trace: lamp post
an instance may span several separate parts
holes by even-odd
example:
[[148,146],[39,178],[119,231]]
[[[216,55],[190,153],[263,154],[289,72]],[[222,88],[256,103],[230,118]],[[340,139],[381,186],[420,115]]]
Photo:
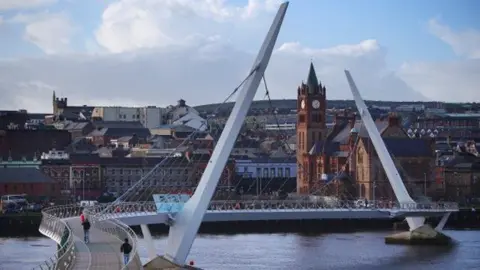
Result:
[[427,197],[427,175],[428,174],[424,173],[424,196]]

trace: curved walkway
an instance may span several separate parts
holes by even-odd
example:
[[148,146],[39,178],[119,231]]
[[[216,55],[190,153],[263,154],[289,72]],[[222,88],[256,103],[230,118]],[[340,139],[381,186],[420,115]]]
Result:
[[90,230],[90,243],[86,244],[83,240],[84,236],[83,231],[79,217],[65,219],[74,234],[75,240],[76,255],[74,269],[109,270],[122,269],[123,265],[123,259],[120,250],[121,240],[92,226]]

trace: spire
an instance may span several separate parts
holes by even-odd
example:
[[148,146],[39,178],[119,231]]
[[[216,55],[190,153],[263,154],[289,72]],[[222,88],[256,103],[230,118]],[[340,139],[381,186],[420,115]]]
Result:
[[317,77],[313,64],[313,62],[311,62],[309,70],[309,72],[307,80],[307,84],[309,91],[309,93],[313,93],[316,92],[317,89],[319,84],[318,81]]
[[53,100],[54,104],[56,100],[56,94],[54,90],[53,92]]

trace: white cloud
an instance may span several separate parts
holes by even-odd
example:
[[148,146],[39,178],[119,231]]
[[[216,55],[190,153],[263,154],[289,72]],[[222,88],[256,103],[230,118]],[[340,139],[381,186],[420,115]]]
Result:
[[[126,52],[144,48],[151,48],[188,43],[193,37],[202,36],[207,37],[216,35],[219,31],[227,34],[239,28],[246,27],[251,23],[253,19],[264,18],[264,13],[274,11],[281,1],[275,0],[249,0],[245,6],[240,7],[228,5],[222,0],[201,1],[197,0],[168,0],[160,1],[138,0],[121,0],[109,5],[104,12],[102,18],[102,23],[95,35],[99,44],[114,53]],[[250,24],[252,28],[255,24]]]
[[436,19],[430,20],[428,25],[431,32],[436,36],[446,43],[451,46],[455,53],[462,56],[465,56],[472,59],[480,59],[480,30],[470,29],[459,32],[455,32],[447,26],[440,24]]
[[405,63],[400,69],[398,73],[401,78],[415,89],[419,91],[427,97],[434,100],[443,100],[455,102],[463,101],[476,102],[480,99],[480,91],[479,87],[480,83],[480,46],[480,31],[472,29],[464,31],[456,32],[434,20],[429,20],[429,28],[432,33],[450,46],[455,53],[466,58],[461,60],[437,62]]
[[46,12],[41,13],[27,14],[19,13],[8,22],[25,24],[24,38],[28,41],[34,44],[47,54],[53,54],[69,52],[71,45],[71,39],[75,32],[75,28],[69,18],[65,13],[56,13],[54,14]]
[[[24,108],[35,111],[51,111],[51,92],[55,89],[57,94],[67,96],[72,104],[124,105],[131,104],[154,105],[168,105],[183,97],[191,105],[221,102],[243,78],[251,66],[255,56],[250,51],[257,51],[271,22],[277,1],[250,0],[246,6],[231,6],[220,0],[166,0],[162,1],[142,0],[112,2],[104,12],[101,23],[95,33],[96,40],[86,40],[89,50],[100,52],[94,41],[108,53],[74,55],[70,54],[50,55],[43,57],[0,61],[0,107],[13,109]],[[472,59],[463,61],[439,63],[407,63],[398,70],[389,70],[386,63],[386,51],[377,40],[364,40],[354,44],[346,44],[325,48],[309,48],[294,42],[278,44],[266,74],[272,98],[296,98],[296,87],[306,78],[310,60],[313,59],[319,79],[327,86],[327,94],[330,99],[350,99],[351,95],[343,73],[344,68],[350,69],[365,99],[398,100],[421,100],[425,98],[447,100],[480,100],[480,91],[475,91],[479,82],[476,76],[480,70],[478,60]],[[257,97],[262,98],[264,91],[261,86]],[[33,23],[24,17],[23,22]],[[52,36],[46,40],[55,40]]]

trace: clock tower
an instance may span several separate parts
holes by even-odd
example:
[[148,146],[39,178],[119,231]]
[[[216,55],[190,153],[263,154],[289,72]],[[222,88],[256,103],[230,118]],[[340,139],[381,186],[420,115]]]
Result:
[[303,81],[297,90],[297,181],[297,192],[300,194],[309,194],[310,188],[317,179],[317,166],[316,162],[317,158],[309,154],[312,147],[321,145],[325,140],[327,135],[326,120],[326,88],[319,83],[316,74],[313,64],[311,62],[306,85]]

